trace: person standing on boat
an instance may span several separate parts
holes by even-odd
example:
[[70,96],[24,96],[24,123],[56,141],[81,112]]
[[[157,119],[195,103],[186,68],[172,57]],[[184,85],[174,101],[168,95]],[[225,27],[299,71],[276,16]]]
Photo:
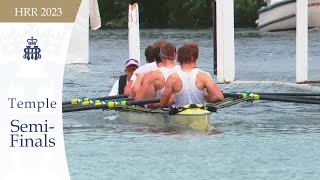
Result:
[[160,50],[160,46],[165,43],[166,43],[166,41],[162,39],[155,41],[152,49],[148,47],[146,48],[145,53],[146,58],[148,54],[151,60],[151,56],[152,54],[153,61],[149,61],[147,58],[147,64],[144,65],[139,67],[135,72],[131,78],[129,82],[125,88],[124,94],[130,95],[129,96],[129,98],[134,98],[137,92],[139,91],[141,83],[141,78],[142,80],[143,75],[157,69],[162,66],[162,61],[160,57],[159,56]]
[[[137,94],[134,100],[138,100],[152,98],[160,98],[164,90],[166,79],[172,74],[177,72],[180,68],[180,66],[175,64],[174,61],[176,58],[176,49],[174,45],[170,43],[164,43],[160,48],[160,57],[162,61],[163,65],[162,67],[158,68],[158,70],[153,71],[144,75],[141,81],[141,87]],[[156,107],[155,103],[152,107]]]
[[124,93],[124,89],[126,85],[132,76],[134,72],[139,66],[139,62],[135,59],[130,59],[126,61],[125,66],[125,74],[120,76],[119,78],[114,84],[111,91],[110,90],[109,96],[120,95],[122,95]]
[[171,104],[168,103],[173,94],[174,96],[174,107],[181,107],[190,104],[204,104],[206,100],[206,102],[216,102],[223,101],[224,97],[220,90],[211,78],[210,74],[201,70],[196,67],[196,62],[198,54],[192,46],[195,47],[194,43],[190,43],[183,46],[178,49],[178,60],[180,64],[181,68],[178,72],[173,74],[169,76],[165,84],[165,89],[162,95],[160,102],[160,107],[166,107]]

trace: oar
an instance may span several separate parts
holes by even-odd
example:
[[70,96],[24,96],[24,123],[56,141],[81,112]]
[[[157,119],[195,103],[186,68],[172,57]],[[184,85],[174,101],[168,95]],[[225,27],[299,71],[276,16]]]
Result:
[[262,93],[254,92],[254,94],[265,95],[272,95],[287,96],[320,96],[320,93]]
[[[273,101],[290,102],[298,103],[313,104],[320,104],[320,101],[316,100],[300,99],[292,97],[279,96],[278,94],[276,95],[271,95],[257,94],[253,94],[252,92],[251,96],[252,100],[266,100]],[[224,97],[229,97],[238,99],[241,98],[246,98],[250,97],[250,94],[246,93],[240,93],[236,94],[232,93],[223,93],[224,95]]]
[[297,98],[289,97],[280,96],[266,95],[257,95],[259,96],[257,100],[267,100],[274,101],[291,102],[297,103],[312,104],[320,104],[320,101],[316,100],[301,99]]
[[298,99],[311,100],[320,101],[320,96],[278,96],[280,97],[284,97]]
[[[88,105],[93,104],[93,105],[97,103],[97,100],[94,101],[88,101],[80,102],[77,104],[67,104],[62,106],[63,109],[70,108],[78,107],[82,107],[84,105]],[[123,98],[121,99],[117,99],[105,100],[105,102],[108,101],[115,101],[119,102],[124,101],[132,101],[135,99],[129,98]],[[100,102],[103,100],[98,100]]]
[[134,105],[143,105],[147,104],[156,103],[160,102],[160,99],[144,99],[146,100],[130,101],[112,102],[108,102],[108,104],[92,105],[84,105],[80,107],[75,107],[67,108],[63,109],[63,112],[70,112],[81,111],[97,109],[116,109],[123,108],[127,106]]
[[[108,100],[115,99],[126,98],[129,96],[127,95],[116,95],[114,96],[108,96],[95,98],[91,98],[92,99],[99,100]],[[77,104],[82,101],[88,101],[90,98],[78,98],[80,99],[75,99],[67,101],[62,102],[62,105],[73,104]]]

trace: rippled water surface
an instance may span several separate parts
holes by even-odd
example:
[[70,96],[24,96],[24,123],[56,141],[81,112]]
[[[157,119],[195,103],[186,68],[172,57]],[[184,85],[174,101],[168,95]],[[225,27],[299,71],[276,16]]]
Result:
[[[244,103],[223,109],[211,115],[211,123],[222,133],[211,135],[197,132],[187,131],[176,134],[160,133],[152,133],[148,131],[137,131],[138,127],[134,125],[125,125],[117,123],[117,113],[112,111],[104,111],[98,110],[63,114],[64,123],[65,143],[69,169],[72,179],[77,180],[134,179],[237,179],[311,179],[320,180],[320,106],[290,103],[260,101],[252,103]],[[217,85],[224,91],[277,92],[320,92],[319,86],[301,85],[295,85],[295,32],[263,33],[248,29],[238,29],[235,34],[236,56],[236,83]],[[63,95],[65,100],[84,96],[91,97],[99,97],[107,95],[117,77],[123,73],[123,65],[128,53],[127,30],[100,30],[90,35],[90,65],[66,65],[65,70]],[[200,48],[200,57],[198,61],[198,67],[211,73],[213,68],[213,34],[211,30],[184,30],[167,29],[163,30],[141,30],[141,56],[146,46],[153,43],[156,39],[163,38],[173,43],[178,47],[186,41],[196,41]],[[320,31],[309,31],[309,80],[320,80]],[[273,83],[264,81],[279,81],[287,83]]]

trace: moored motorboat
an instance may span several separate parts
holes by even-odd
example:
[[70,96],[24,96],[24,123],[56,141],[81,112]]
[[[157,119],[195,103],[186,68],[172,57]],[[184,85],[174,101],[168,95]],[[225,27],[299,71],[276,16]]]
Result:
[[191,128],[197,130],[204,131],[208,131],[210,128],[210,118],[211,112],[206,110],[202,108],[189,108],[182,111],[178,113],[173,115],[169,115],[169,111],[159,110],[152,110],[139,107],[128,107],[119,111],[119,122],[129,124],[141,124],[154,126],[161,127],[168,127],[166,126],[181,128]]
[[[257,22],[259,31],[265,32],[266,31],[278,31],[296,29],[296,0],[264,0],[268,4],[257,11],[259,16]],[[308,0],[308,27],[311,28],[316,27],[320,27],[320,0]]]

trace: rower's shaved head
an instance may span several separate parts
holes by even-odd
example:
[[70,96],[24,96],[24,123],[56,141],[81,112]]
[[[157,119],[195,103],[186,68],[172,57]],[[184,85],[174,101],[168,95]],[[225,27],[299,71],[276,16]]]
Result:
[[193,55],[194,52],[192,48],[188,46],[183,46],[179,48],[178,51],[178,60],[180,64],[189,63],[192,61]]
[[199,49],[197,43],[193,42],[188,42],[182,45],[190,48],[193,50],[193,55],[192,55],[195,61],[198,59],[199,53]]
[[154,58],[158,64],[159,63],[162,62],[162,61],[159,55],[160,53],[160,48],[163,44],[167,43],[167,41],[163,39],[158,39],[160,40],[156,40],[153,45],[153,54]]
[[160,52],[162,55],[163,56],[169,57],[171,59],[175,59],[175,56],[176,48],[173,44],[169,43],[164,43],[160,48]]

